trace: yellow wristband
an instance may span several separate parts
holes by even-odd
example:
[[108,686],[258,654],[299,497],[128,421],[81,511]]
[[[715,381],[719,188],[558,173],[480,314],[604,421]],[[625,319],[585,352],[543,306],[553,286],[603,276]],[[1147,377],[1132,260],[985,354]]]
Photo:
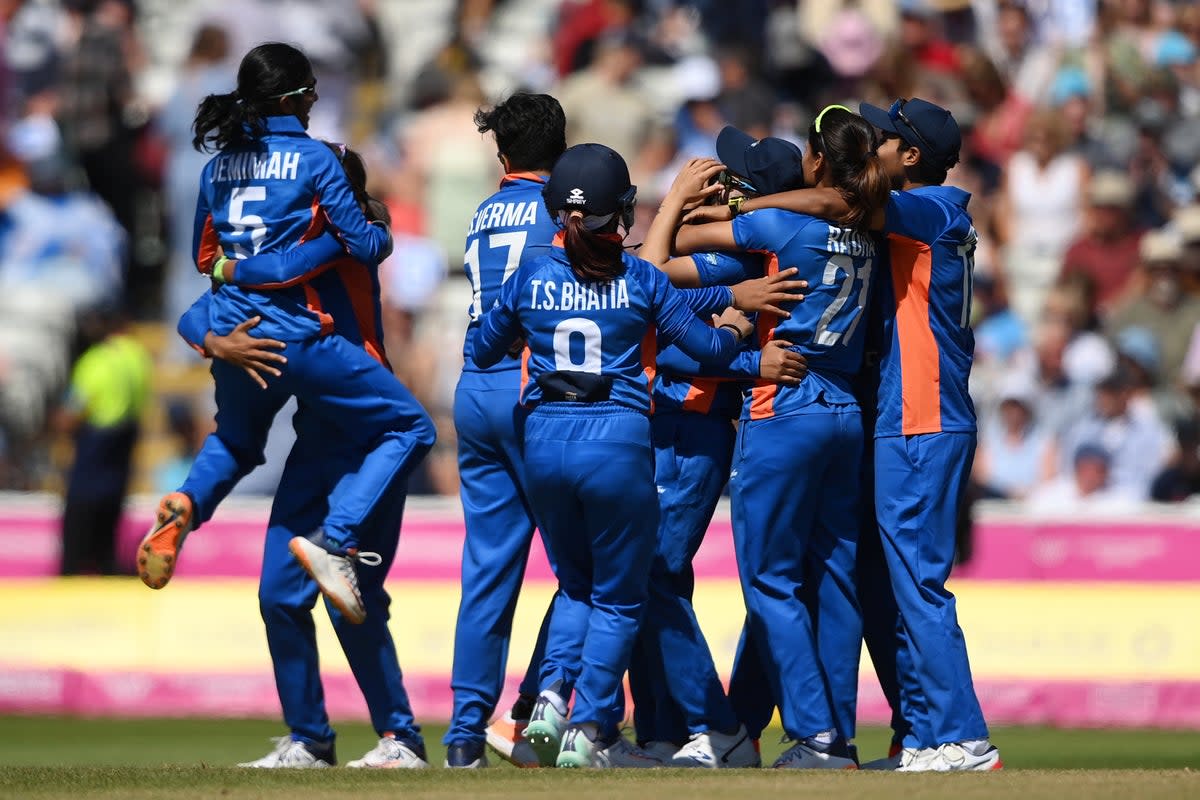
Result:
[[212,278],[218,282],[223,284],[225,283],[224,268],[229,259],[222,255],[215,263],[212,272]]
[[738,196],[728,199],[728,205],[731,211],[731,216],[736,217],[741,211],[742,206],[746,198],[743,196]]

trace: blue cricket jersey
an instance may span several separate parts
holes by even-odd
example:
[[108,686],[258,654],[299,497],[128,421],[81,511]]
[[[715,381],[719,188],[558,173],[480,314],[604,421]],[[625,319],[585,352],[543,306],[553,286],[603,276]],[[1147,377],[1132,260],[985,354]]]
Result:
[[471,349],[475,329],[482,314],[494,305],[505,282],[525,263],[529,263],[547,253],[559,229],[546,208],[541,193],[545,179],[534,173],[515,173],[504,176],[498,191],[482,202],[473,216],[466,241],[463,267],[474,291],[470,312],[471,321],[464,343],[464,372],[491,372],[520,369],[520,360],[514,357],[506,358],[486,369],[480,366],[473,357]]
[[[742,406],[743,378],[758,378],[758,357],[752,357],[745,363],[754,370],[748,374],[729,373],[719,376],[683,355],[674,345],[662,349],[657,358],[657,371],[653,393],[656,412],[675,410],[707,414],[735,419],[739,416]],[[691,255],[702,286],[729,286],[763,276],[764,260],[760,254],[733,252],[710,252]]]
[[876,242],[869,232],[843,228],[819,218],[777,209],[763,209],[736,216],[732,222],[735,241],[741,249],[766,253],[768,275],[793,267],[798,269],[795,279],[809,282],[803,301],[784,306],[791,315],[787,320],[766,312],[758,316],[758,342],[760,347],[777,338],[787,341],[807,359],[809,373],[798,386],[787,386],[760,380],[756,382],[743,409],[743,419],[758,419],[795,412],[819,400],[832,404],[857,404],[852,384],[862,365],[866,327],[863,319],[869,303],[872,276],[876,266]]
[[883,333],[880,366],[876,436],[893,436],[948,432],[975,432],[976,415],[968,389],[975,340],[970,325],[971,285],[977,236],[966,208],[971,195],[961,189],[943,186],[928,186],[900,192],[893,192],[886,209],[885,224],[890,256],[890,274],[885,275],[881,299]]
[[[328,146],[308,136],[295,116],[266,117],[266,133],[252,144],[223,151],[212,158],[202,172],[194,228],[194,250],[198,267],[204,272],[221,254],[241,260],[260,253],[282,253],[332,228],[350,256],[361,263],[375,265],[390,251],[391,237],[386,228],[369,223],[359,207],[340,163]],[[333,322],[316,291],[302,280],[287,285],[253,288],[225,284],[211,298],[211,330],[224,335],[250,316],[261,316],[262,322],[254,329],[257,336],[295,342],[332,332]]]
[[692,358],[721,362],[730,360],[737,350],[737,340],[729,331],[713,329],[696,317],[703,309],[694,297],[720,297],[726,305],[730,298],[728,290],[687,292],[674,288],[665,274],[649,263],[625,252],[623,256],[624,273],[611,281],[581,283],[576,278],[563,249],[555,247],[540,258],[524,266],[503,287],[497,305],[480,319],[473,344],[474,358],[484,367],[500,361],[513,341],[523,336],[528,344],[523,364],[521,403],[531,406],[542,400],[538,377],[557,372],[586,373],[611,380],[610,400],[645,413],[652,412],[652,388],[657,347],[656,329],[669,342],[675,342]]

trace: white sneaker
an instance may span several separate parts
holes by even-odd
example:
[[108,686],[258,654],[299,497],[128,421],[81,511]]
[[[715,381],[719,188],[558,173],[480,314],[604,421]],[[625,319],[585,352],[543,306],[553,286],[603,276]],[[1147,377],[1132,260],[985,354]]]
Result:
[[611,744],[597,746],[592,757],[592,767],[604,769],[642,769],[662,767],[668,765],[663,760],[628,741],[624,736],[619,735]]
[[937,769],[936,763],[939,759],[939,750],[935,748],[904,748],[901,752],[899,766],[894,769],[899,772],[920,772],[943,771]]
[[290,735],[272,738],[276,743],[275,750],[263,757],[253,761],[240,763],[236,766],[243,768],[283,768],[300,769],[327,768],[332,766],[337,762],[333,755],[332,745],[328,746],[329,754],[323,757],[314,752],[316,748],[294,739]]
[[356,561],[371,566],[377,566],[383,562],[378,553],[362,552],[336,556],[306,537],[296,536],[289,541],[289,549],[291,553],[317,583],[321,591],[351,624],[361,624],[365,619],[366,613],[358,586]]
[[509,710],[501,717],[490,724],[486,729],[486,743],[500,758],[520,768],[536,768],[541,766],[538,756],[524,735],[529,720],[515,720]]
[[680,751],[681,747],[672,741],[649,741],[640,748],[646,753],[662,762],[664,766],[671,765],[672,758]]
[[566,702],[556,693],[547,689],[539,694],[529,721],[523,733],[541,766],[553,766],[557,764],[563,745],[563,736],[567,729]]
[[802,742],[796,742],[774,762],[773,769],[830,769],[855,770],[859,767],[852,759],[825,753],[808,746]]
[[931,760],[932,771],[989,771],[1002,769],[1003,765],[998,749],[985,739],[973,746],[964,742],[943,744],[937,749],[935,758]]
[[429,767],[424,755],[404,741],[400,740],[389,734],[385,734],[373,749],[360,758],[346,763],[347,768],[425,769]]
[[761,766],[761,758],[754,748],[744,726],[740,726],[737,732],[731,735],[713,731],[702,732],[691,736],[689,742],[673,754],[667,765],[674,767],[693,768],[744,768]]

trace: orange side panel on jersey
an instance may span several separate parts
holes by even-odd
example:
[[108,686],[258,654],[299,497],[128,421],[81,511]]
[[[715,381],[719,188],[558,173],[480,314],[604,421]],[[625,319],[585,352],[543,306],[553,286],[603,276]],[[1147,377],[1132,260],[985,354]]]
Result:
[[324,232],[326,217],[321,207],[319,198],[314,197],[310,207],[310,213],[311,215],[310,224],[300,239],[301,243],[313,240],[319,236]]
[[711,410],[720,381],[719,379],[709,378],[693,378],[687,394],[683,400],[681,406],[683,410],[706,414]]
[[327,335],[333,332],[334,329],[332,316],[324,312],[322,303],[318,294],[310,284],[306,283],[303,285],[307,308],[317,316],[320,322],[321,328],[321,335]]
[[896,301],[896,326],[901,366],[902,434],[907,435],[941,432],[941,413],[939,349],[931,327],[929,309],[932,263],[930,246],[909,238],[891,234],[889,240],[893,279]]
[[521,377],[518,397],[521,404],[524,404],[525,392],[529,382],[529,373],[528,366],[531,355],[531,351],[527,344],[522,353],[521,360]]
[[[758,381],[751,391],[750,419],[754,420],[768,418],[774,416],[774,404],[779,385],[773,382]],[[758,344],[761,350],[773,337],[778,315],[763,312],[758,314],[757,323]],[[773,253],[764,253],[767,257],[765,274],[769,276],[779,273],[779,264],[777,255]]]
[[223,254],[218,237],[212,223],[212,217],[211,212],[206,218],[202,231],[201,238],[196,256],[197,267],[200,272],[207,275],[211,273],[213,265]]
[[657,340],[655,327],[651,325],[647,330],[641,344],[641,358],[644,372],[647,382],[647,389],[650,399],[650,413],[654,414],[653,385],[656,373]]
[[389,367],[380,333],[376,328],[376,322],[373,285],[367,268],[359,262],[347,257],[334,262],[351,303],[356,321],[364,343],[364,348],[372,358]]

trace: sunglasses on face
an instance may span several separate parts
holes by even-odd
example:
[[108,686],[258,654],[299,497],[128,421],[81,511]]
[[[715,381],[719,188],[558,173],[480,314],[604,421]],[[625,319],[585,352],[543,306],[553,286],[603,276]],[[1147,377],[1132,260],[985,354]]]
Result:
[[747,192],[756,194],[758,193],[754,186],[745,180],[727,170],[722,170],[717,176],[717,182],[724,186],[727,191],[735,189],[745,193]]
[[316,90],[315,84],[273,96],[269,99],[280,99],[293,96],[299,96],[315,94]]

